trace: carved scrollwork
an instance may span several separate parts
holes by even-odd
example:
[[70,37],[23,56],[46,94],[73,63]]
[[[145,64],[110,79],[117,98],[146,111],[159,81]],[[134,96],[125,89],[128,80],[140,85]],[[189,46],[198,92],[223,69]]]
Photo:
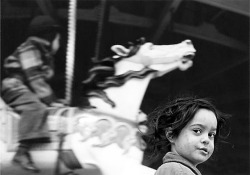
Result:
[[92,145],[95,147],[105,147],[113,143],[117,144],[120,148],[124,150],[124,154],[125,153],[129,150],[131,146],[135,146],[138,148],[143,150],[145,147],[145,145],[143,141],[140,137],[139,130],[137,126],[138,125],[131,125],[131,123],[128,123],[124,121],[118,121],[118,120],[111,117],[106,117],[86,116],[80,116],[82,117],[78,117],[75,124],[75,128],[74,132],[76,132],[80,133],[82,138],[81,141],[84,142],[90,139],[95,137],[99,141]]

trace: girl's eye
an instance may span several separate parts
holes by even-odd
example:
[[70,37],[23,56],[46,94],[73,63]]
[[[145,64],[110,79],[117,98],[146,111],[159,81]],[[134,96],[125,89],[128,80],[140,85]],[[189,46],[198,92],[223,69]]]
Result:
[[201,129],[194,129],[193,131],[198,134],[202,133],[201,132]]
[[216,135],[216,133],[209,133],[209,137],[214,138]]

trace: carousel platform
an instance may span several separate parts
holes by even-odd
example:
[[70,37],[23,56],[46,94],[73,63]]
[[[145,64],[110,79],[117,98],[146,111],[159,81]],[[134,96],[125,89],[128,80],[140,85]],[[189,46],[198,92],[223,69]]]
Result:
[[[0,162],[1,164],[0,169],[1,175],[32,175],[36,174],[43,175],[60,175],[54,171],[57,164],[58,152],[59,144],[58,129],[56,123],[56,116],[49,116],[49,125],[51,136],[51,142],[47,144],[38,145],[31,150],[31,154],[34,161],[41,171],[39,173],[35,173],[24,170],[20,167],[12,163],[12,159],[15,153],[18,143],[17,141],[18,137],[17,129],[18,127],[18,121],[20,120],[20,116],[15,113],[10,109],[2,103],[0,110],[1,129],[0,134]],[[99,170],[84,170],[78,169],[80,170],[74,170],[74,172],[80,175],[98,175]],[[65,174],[72,171],[66,167],[60,162],[60,174]],[[63,149],[67,148],[67,144]]]

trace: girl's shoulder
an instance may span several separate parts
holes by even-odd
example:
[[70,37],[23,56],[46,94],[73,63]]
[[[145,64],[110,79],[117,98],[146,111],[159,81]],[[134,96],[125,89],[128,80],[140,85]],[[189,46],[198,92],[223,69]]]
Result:
[[176,162],[167,162],[169,163],[165,163],[160,166],[157,170],[155,174],[156,175],[195,175],[193,171],[191,169],[184,165],[180,163]]

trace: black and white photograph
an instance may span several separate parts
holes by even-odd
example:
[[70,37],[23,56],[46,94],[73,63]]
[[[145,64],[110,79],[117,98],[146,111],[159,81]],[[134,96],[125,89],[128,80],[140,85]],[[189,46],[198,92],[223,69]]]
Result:
[[0,116],[0,175],[250,175],[250,108],[249,101],[250,61],[249,57],[250,49],[250,0],[1,0],[1,31]]

